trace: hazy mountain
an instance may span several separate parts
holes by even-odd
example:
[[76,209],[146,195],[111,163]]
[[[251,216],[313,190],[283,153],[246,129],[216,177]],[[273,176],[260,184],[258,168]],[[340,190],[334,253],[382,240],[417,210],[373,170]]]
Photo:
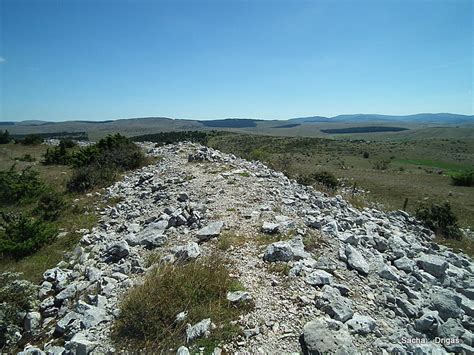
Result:
[[294,121],[301,123],[324,122],[379,122],[383,121],[390,122],[402,122],[425,123],[453,124],[474,123],[474,115],[465,115],[446,113],[419,113],[421,114],[407,115],[403,116],[397,115],[362,114],[348,114],[331,117],[323,117],[319,116],[295,118],[289,120]]

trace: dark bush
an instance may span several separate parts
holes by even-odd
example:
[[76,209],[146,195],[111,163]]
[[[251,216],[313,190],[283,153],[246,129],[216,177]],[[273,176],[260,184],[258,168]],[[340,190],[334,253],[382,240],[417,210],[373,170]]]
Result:
[[54,191],[48,191],[39,198],[37,206],[34,211],[36,215],[45,221],[53,221],[57,220],[59,216],[66,206],[66,203],[62,195]]
[[442,204],[433,204],[429,206],[419,206],[415,212],[416,218],[423,222],[425,226],[433,231],[438,236],[450,239],[462,239],[462,233],[457,223],[457,219],[453,212],[449,201]]
[[21,140],[20,141],[21,144],[26,145],[37,145],[43,143],[43,139],[41,136],[32,134],[26,136]]
[[36,171],[31,170],[31,167],[26,168],[20,172],[16,171],[14,165],[7,171],[0,171],[0,203],[21,203],[32,199],[40,195],[44,191],[45,187],[43,183],[40,180]]
[[53,240],[57,232],[55,228],[49,224],[39,219],[25,217],[23,214],[3,213],[1,215],[0,226],[4,229],[0,231],[0,254],[4,256],[10,256],[18,259],[39,250],[42,246]]
[[339,186],[339,182],[335,176],[335,175],[330,172],[326,171],[322,171],[320,172],[316,172],[311,174],[298,177],[297,180],[300,184],[307,185],[312,185],[318,183],[330,189],[335,190]]
[[68,191],[73,192],[84,192],[90,190],[94,188],[99,188],[104,187],[112,183],[116,178],[118,174],[117,169],[111,165],[100,166],[96,164],[93,164],[82,167],[75,168],[71,179],[67,183],[67,187]]
[[363,158],[368,159],[369,157],[369,153],[367,152],[363,152]]
[[12,139],[7,129],[4,131],[0,130],[0,144],[5,144],[9,143]]
[[465,172],[457,174],[451,176],[451,181],[452,185],[457,186],[465,186],[470,187],[474,186],[474,171],[469,171],[471,172]]
[[390,160],[378,160],[374,162],[373,168],[377,170],[386,170],[388,169],[390,164]]
[[126,137],[117,134],[108,136],[100,140],[97,144],[81,149],[73,154],[70,160],[75,169],[73,176],[68,183],[68,190],[72,192],[80,192],[89,190],[95,187],[102,187],[113,182],[118,174],[124,171],[135,169],[143,165],[146,161],[146,157],[140,148],[136,144]]
[[76,142],[70,139],[61,139],[58,146],[49,148],[47,148],[47,152],[45,153],[44,158],[43,164],[48,165],[66,165],[71,163],[71,158],[72,154],[68,149],[75,147],[77,144]]
[[19,157],[18,157],[14,159],[18,161],[29,162],[33,162],[37,160],[29,154],[25,154]]

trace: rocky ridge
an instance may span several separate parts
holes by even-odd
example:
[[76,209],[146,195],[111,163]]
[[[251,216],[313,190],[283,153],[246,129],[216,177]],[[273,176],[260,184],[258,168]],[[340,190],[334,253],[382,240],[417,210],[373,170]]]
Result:
[[[373,209],[357,210],[340,196],[330,197],[309,187],[302,186],[258,162],[249,162],[190,142],[156,148],[151,144],[142,144],[148,154],[160,157],[158,163],[137,170],[106,190],[104,199],[120,198],[121,202],[102,211],[100,224],[82,237],[79,245],[66,261],[45,272],[39,291],[40,305],[38,311],[28,313],[25,318],[25,331],[33,335],[41,332],[51,339],[40,349],[33,344],[26,347],[23,353],[104,353],[116,351],[109,338],[110,327],[118,311],[118,303],[124,292],[142,279],[147,270],[146,257],[153,251],[160,250],[163,262],[183,262],[213,253],[223,232],[240,236],[241,241],[224,252],[232,267],[232,274],[245,286],[246,292],[228,295],[231,302],[251,296],[256,307],[237,321],[243,332],[234,342],[220,345],[223,351],[245,353],[321,353],[329,351],[352,354],[365,351],[426,354],[452,352],[474,353],[474,265],[468,257],[433,243],[433,234],[404,211],[386,213]],[[187,338],[205,336],[211,329],[212,319],[205,319],[188,327]],[[263,235],[279,236],[283,240],[264,243]],[[188,353],[184,345],[177,353]],[[275,264],[288,273],[278,272]]]

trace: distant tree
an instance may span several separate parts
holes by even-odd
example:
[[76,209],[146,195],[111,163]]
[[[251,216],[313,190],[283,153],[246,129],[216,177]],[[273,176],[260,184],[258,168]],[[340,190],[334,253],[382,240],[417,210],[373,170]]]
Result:
[[9,143],[12,139],[10,135],[8,130],[5,130],[4,132],[0,130],[0,144],[5,144]]
[[43,138],[40,136],[38,135],[33,134],[25,136],[20,142],[24,145],[37,145],[42,143],[43,142]]

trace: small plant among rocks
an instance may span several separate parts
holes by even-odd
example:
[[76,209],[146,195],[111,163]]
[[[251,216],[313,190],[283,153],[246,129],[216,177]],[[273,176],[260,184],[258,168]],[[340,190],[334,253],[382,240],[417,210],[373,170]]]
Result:
[[[120,305],[120,314],[114,326],[113,337],[120,346],[133,349],[142,348],[153,349],[154,352],[180,346],[186,343],[186,332],[187,324],[195,324],[205,319],[211,319],[216,326],[204,343],[216,345],[220,341],[228,339],[235,335],[238,330],[231,322],[236,319],[247,308],[231,305],[227,299],[227,293],[236,289],[236,283],[230,276],[224,260],[220,257],[214,255],[179,266],[175,265],[166,265],[157,267],[150,272],[145,279],[144,283],[133,288],[128,292]],[[177,318],[178,313],[185,316]]]
[[457,219],[453,212],[449,201],[441,204],[433,204],[429,206],[419,206],[415,213],[416,217],[421,221],[438,236],[440,236],[449,239],[455,239],[460,240],[462,237],[462,233],[457,222]]
[[10,353],[14,351],[18,341],[18,335],[23,328],[22,323],[25,312],[30,311],[36,304],[36,286],[29,282],[21,279],[21,274],[8,272],[0,274],[0,352]]

